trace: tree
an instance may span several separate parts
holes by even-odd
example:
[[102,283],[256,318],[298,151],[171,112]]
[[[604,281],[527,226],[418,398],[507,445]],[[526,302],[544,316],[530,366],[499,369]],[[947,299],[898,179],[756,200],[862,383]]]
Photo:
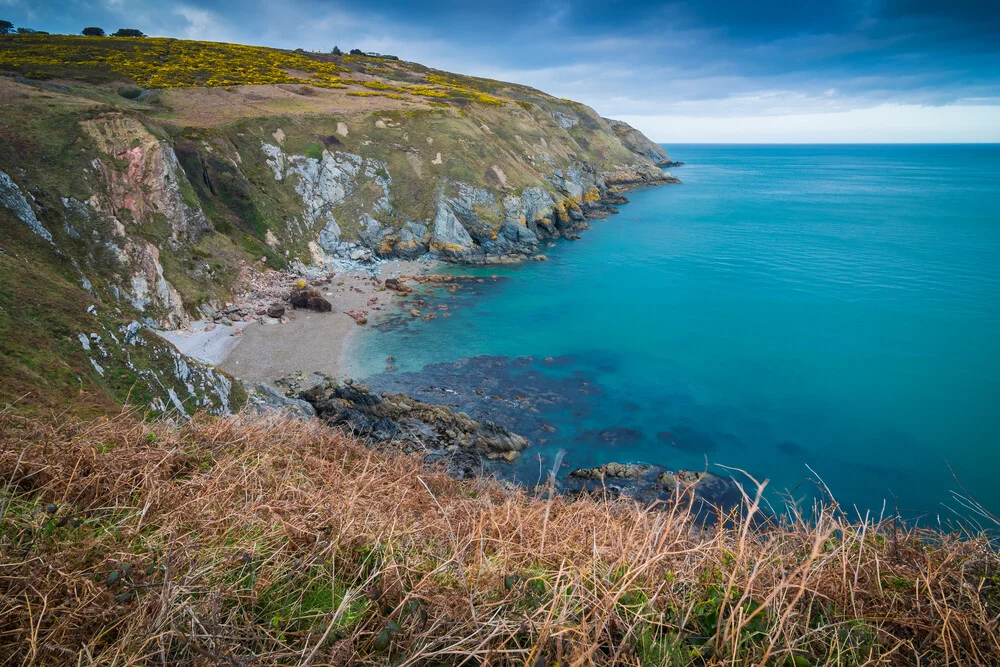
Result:
[[343,55],[343,53],[339,48],[338,46],[334,46],[331,52],[332,55],[338,56]]
[[105,32],[102,28],[98,27],[87,27],[83,29],[82,34],[85,36],[105,37]]
[[48,32],[24,27],[19,27],[16,32],[19,34],[38,34],[45,35],[49,34]]
[[354,48],[350,52],[351,55],[364,55],[364,52],[359,49]]
[[138,29],[130,28],[121,28],[111,35],[114,37],[145,37],[146,35]]
[[14,27],[12,23],[8,21],[4,20],[0,20],[0,35],[10,34],[14,32]]

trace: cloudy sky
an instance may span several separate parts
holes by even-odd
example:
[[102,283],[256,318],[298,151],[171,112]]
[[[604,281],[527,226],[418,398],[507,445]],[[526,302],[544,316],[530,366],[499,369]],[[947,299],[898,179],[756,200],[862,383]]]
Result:
[[384,52],[443,69],[529,84],[552,94],[585,102],[604,115],[626,119],[660,142],[877,142],[1000,141],[1000,0],[738,0],[618,3],[613,1],[509,0],[505,2],[360,0],[213,0],[202,2],[163,0],[0,0],[0,19],[51,32],[76,33],[85,26],[136,27],[148,34],[321,50],[359,48]]

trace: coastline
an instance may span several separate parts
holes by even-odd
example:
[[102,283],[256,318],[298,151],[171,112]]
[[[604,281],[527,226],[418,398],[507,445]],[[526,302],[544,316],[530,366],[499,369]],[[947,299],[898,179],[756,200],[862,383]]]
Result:
[[[288,309],[280,320],[262,317],[245,322],[222,323],[208,319],[194,321],[182,329],[156,332],[174,344],[180,352],[216,366],[235,377],[248,382],[264,382],[273,385],[280,379],[293,375],[320,374],[335,378],[344,378],[357,374],[358,368],[352,364],[352,353],[368,317],[387,312],[396,293],[383,287],[384,279],[430,274],[448,262],[422,257],[414,260],[394,259],[383,261],[370,268],[357,268],[310,281],[333,306],[332,313],[322,313],[306,310]],[[608,195],[601,201],[603,217],[619,213],[616,205],[628,202],[622,195],[641,188],[680,183],[671,173],[663,171],[663,179],[622,180],[608,186]],[[255,299],[245,296],[234,300],[234,304],[246,306]],[[296,277],[282,274],[282,278],[290,285]],[[362,327],[355,318],[364,319]],[[253,296],[260,302],[260,293]]]

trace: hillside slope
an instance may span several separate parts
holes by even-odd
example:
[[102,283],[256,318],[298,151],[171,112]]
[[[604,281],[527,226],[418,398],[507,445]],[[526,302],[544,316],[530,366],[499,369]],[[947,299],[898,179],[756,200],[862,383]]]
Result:
[[[170,330],[229,300],[246,270],[265,266],[315,276],[347,263],[431,256],[458,263],[516,262],[535,253],[541,239],[576,236],[590,217],[607,215],[627,187],[676,181],[656,165],[670,158],[633,129],[609,123],[590,108],[522,86],[439,72],[413,63],[354,56],[335,56],[182,40],[16,35],[0,37],[0,146],[0,248],[35,265],[39,276],[57,274],[67,292],[60,300],[112,314],[119,329],[133,321]],[[33,299],[30,285],[11,278],[4,297],[12,304]],[[63,320],[37,339],[64,341],[78,333]],[[35,346],[14,321],[0,323],[21,348]],[[103,382],[90,362],[70,364],[79,377]],[[21,355],[10,372],[30,377],[32,363]],[[205,395],[196,387],[191,399],[204,404]]]

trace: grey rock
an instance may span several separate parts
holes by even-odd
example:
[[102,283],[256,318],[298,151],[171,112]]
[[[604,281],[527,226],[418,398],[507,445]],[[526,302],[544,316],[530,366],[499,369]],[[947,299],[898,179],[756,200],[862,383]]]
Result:
[[541,188],[535,187],[523,189],[521,196],[523,203],[526,221],[530,223],[537,222],[543,218],[550,217],[555,203],[550,194]]
[[474,245],[472,238],[456,216],[447,202],[439,200],[432,233],[432,243],[461,248],[470,248]]
[[248,408],[260,414],[271,412],[279,412],[299,417],[303,419],[311,418],[316,416],[316,412],[312,405],[306,401],[295,398],[287,397],[276,389],[264,383],[247,384],[248,396]]
[[579,124],[579,119],[575,117],[572,117],[560,111],[552,111],[551,115],[559,126],[565,129],[573,128]]
[[19,220],[25,224],[37,235],[50,243],[54,243],[52,235],[38,220],[32,208],[18,186],[5,172],[0,171],[0,205],[10,210]]
[[325,250],[332,253],[336,252],[341,244],[341,231],[339,227],[331,214],[327,213],[327,217],[328,221],[319,234],[318,239],[319,245]]
[[477,448],[486,453],[488,457],[498,457],[510,452],[520,452],[529,445],[529,441],[522,436],[512,432],[506,428],[490,421],[484,421],[476,432],[474,438],[474,443]]
[[528,246],[535,246],[538,242],[538,238],[532,230],[524,226],[507,222],[501,230],[501,235],[512,243]]
[[366,213],[361,215],[360,221],[360,227],[358,234],[362,242],[370,248],[378,248],[386,232],[378,220]]
[[624,464],[616,462],[611,462],[598,467],[587,469],[579,469],[573,470],[570,474],[571,478],[600,481],[606,478],[621,479],[640,479],[650,468],[650,466],[634,464]]
[[134,320],[123,329],[123,340],[125,344],[135,346],[138,341],[140,341],[139,334],[142,328],[142,324],[139,322]]

